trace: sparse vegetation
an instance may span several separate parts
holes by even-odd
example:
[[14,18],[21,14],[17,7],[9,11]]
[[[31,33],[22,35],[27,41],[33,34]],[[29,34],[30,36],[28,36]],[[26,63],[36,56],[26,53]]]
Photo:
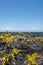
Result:
[[[15,34],[12,35],[11,33],[7,32],[8,33],[4,33],[0,34],[0,59],[1,65],[16,65],[18,60],[23,61],[22,60],[25,61],[26,59],[28,63],[26,64],[28,65],[39,65],[37,61],[39,58],[42,59],[43,59],[43,35],[41,34],[42,35],[37,34],[39,35],[35,34],[32,33],[32,32],[25,34],[22,32],[18,32],[14,35]],[[23,60],[24,59],[25,57],[25,60]],[[21,59],[21,60],[20,60],[20,59]]]

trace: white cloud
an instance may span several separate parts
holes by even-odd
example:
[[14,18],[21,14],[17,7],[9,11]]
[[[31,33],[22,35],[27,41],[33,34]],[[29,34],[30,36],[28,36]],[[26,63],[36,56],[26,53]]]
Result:
[[0,31],[5,31],[9,30],[10,32],[11,28],[10,27],[2,26],[0,27]]
[[29,28],[35,30],[39,29],[40,28],[31,27],[33,28]]
[[7,27],[4,29],[10,31],[12,29],[9,27]]
[[19,26],[21,27],[15,26],[3,26],[5,27],[0,26],[0,31],[35,31],[33,32],[37,31],[41,31],[42,29],[43,28],[33,27],[23,27]]

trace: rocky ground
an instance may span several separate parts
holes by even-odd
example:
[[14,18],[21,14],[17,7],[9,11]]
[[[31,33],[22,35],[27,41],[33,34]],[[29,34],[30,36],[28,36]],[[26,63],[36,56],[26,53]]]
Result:
[[[27,44],[27,43],[22,44],[15,42],[14,43],[10,43],[10,45],[8,46],[1,44],[0,45],[0,51],[3,51],[8,54],[11,53],[12,53],[13,48],[16,48],[20,50],[25,50],[27,52],[21,52],[17,55],[13,61],[13,63],[9,63],[5,65],[27,65],[28,63],[26,58],[25,57],[26,54],[34,54],[32,53],[36,52],[41,56],[43,56],[43,45],[39,44],[33,44],[35,43],[31,44]],[[35,61],[39,64],[37,65],[43,65],[43,59],[39,58]],[[3,65],[1,63],[3,62],[0,61],[0,65]],[[1,59],[1,55],[0,53],[0,57]]]
[[[19,35],[16,35],[14,36],[15,38],[14,39],[13,42],[7,43],[5,42],[0,43],[0,65],[43,65],[43,37],[40,37],[37,35],[37,38],[36,35],[29,35],[27,34],[25,35],[25,34],[21,35],[19,34]],[[7,58],[7,60],[9,59],[7,57],[8,57],[8,55],[13,54],[13,56],[11,55],[12,58],[13,58],[12,61],[9,62],[9,61],[6,61],[6,58]],[[9,42],[9,39],[8,38],[10,38],[11,36],[10,37],[7,35],[8,37],[5,36]],[[38,54],[39,57],[38,58],[36,57],[36,59],[35,59],[35,56]],[[16,48],[16,51],[15,51],[16,53],[13,52],[13,49],[15,49]],[[3,57],[7,55],[7,57],[6,58]],[[37,53],[37,54],[34,54],[34,53]],[[34,62],[35,60],[36,62]],[[33,61],[33,64],[32,64]],[[4,63],[4,64],[1,63]],[[32,55],[34,55],[32,56]],[[14,56],[14,58],[13,57]],[[28,58],[27,57],[28,56]],[[5,61],[3,62],[3,61]],[[4,62],[6,62],[4,63]],[[41,39],[40,38],[41,38]],[[11,41],[11,40],[10,40]],[[18,50],[19,50],[19,51]],[[11,58],[10,58],[11,59]],[[34,59],[34,60],[33,59]],[[31,62],[30,61],[31,61]],[[6,63],[6,64],[5,64]],[[35,64],[34,64],[35,63]]]

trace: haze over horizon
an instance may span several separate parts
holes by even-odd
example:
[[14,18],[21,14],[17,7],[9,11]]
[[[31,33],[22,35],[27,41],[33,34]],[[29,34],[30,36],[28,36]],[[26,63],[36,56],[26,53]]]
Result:
[[28,31],[33,32],[43,32],[43,0],[0,0],[0,31],[7,31],[5,30],[14,31],[27,31],[30,32]]

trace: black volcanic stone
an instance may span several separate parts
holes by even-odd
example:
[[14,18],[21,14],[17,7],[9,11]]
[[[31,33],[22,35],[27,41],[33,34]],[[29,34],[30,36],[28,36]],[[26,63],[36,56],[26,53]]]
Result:
[[15,47],[22,50],[26,50],[32,53],[35,52],[41,52],[43,50],[43,46],[39,44],[33,44],[35,43],[31,44],[26,44],[28,43],[24,44],[26,43],[22,44],[17,44]]

